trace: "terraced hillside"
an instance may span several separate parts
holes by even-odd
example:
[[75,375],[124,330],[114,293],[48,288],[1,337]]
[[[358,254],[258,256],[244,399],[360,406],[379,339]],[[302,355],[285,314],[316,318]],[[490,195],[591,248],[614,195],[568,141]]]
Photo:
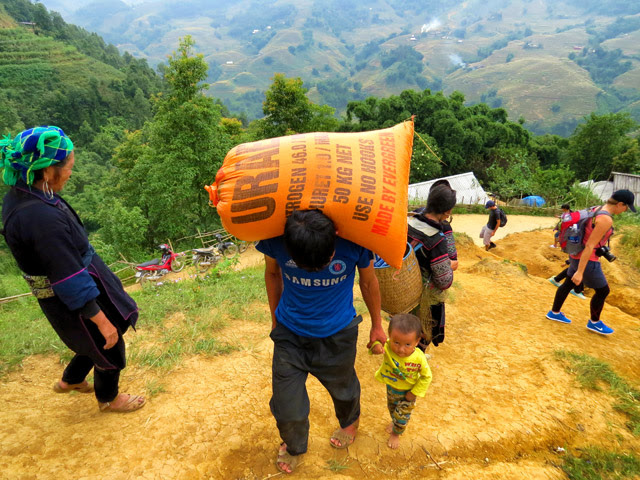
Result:
[[5,106],[0,122],[3,130],[16,131],[29,125],[54,124],[71,131],[78,128],[86,121],[93,126],[98,123],[99,110],[94,106],[113,94],[107,86],[125,79],[126,75],[114,68],[79,52],[77,48],[33,31],[31,26],[20,25],[5,15],[0,15],[0,88],[0,98]]
[[18,89],[26,85],[31,86],[41,86],[45,87],[54,83],[61,83],[66,85],[87,86],[89,78],[94,77],[113,79],[121,79],[125,76],[117,70],[82,54],[74,46],[69,46],[45,36],[36,35],[26,26],[15,26],[11,28],[0,28],[0,84],[3,90],[10,90]]
[[[100,36],[65,22],[59,14],[49,11],[40,3],[33,3],[28,0],[0,0],[0,102],[4,106],[0,112],[0,129],[2,133],[15,132],[32,125],[52,124],[59,126],[79,141],[78,146],[90,141],[107,122],[131,129],[139,128],[151,113],[150,97],[162,88],[162,78],[143,61],[127,54],[121,55],[115,46],[106,44]],[[102,150],[103,160],[110,155]]]
[[[211,95],[222,98],[233,111],[244,111],[252,118],[261,116],[262,92],[269,86],[275,72],[303,79],[313,101],[334,106],[340,114],[348,101],[397,94],[406,89],[461,91],[469,103],[485,102],[493,107],[504,106],[512,119],[525,118],[525,126],[537,133],[551,132],[569,135],[583,118],[591,113],[629,111],[640,121],[638,76],[640,71],[640,7],[632,2],[560,0],[469,0],[425,1],[376,0],[368,3],[349,0],[240,0],[236,2],[190,0],[180,9],[175,0],[114,2],[103,0],[88,2],[79,0],[73,14],[69,2],[44,0],[44,4],[63,6],[70,12],[67,19],[95,32],[135,56],[147,58],[152,65],[162,61],[176,48],[178,38],[191,35],[210,66]],[[621,57],[604,65],[597,59],[602,53],[619,51]],[[605,82],[597,78],[608,69]]]

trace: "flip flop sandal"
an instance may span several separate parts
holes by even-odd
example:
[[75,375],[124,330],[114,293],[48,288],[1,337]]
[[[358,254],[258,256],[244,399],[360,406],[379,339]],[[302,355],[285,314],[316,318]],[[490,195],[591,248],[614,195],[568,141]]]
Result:
[[81,383],[77,384],[69,384],[66,388],[62,387],[59,381],[54,384],[53,388],[54,392],[59,393],[68,393],[72,391],[76,391],[82,393],[89,393],[94,392],[94,386],[85,381]]
[[[301,461],[301,455],[294,456],[287,453],[286,448],[283,450],[279,449],[277,458],[276,462],[276,466],[279,471],[286,474],[293,473],[298,465]],[[287,464],[290,468],[291,472],[288,472],[279,465],[281,463]]]
[[331,446],[337,449],[345,449],[349,447],[354,442],[356,434],[352,435],[348,434],[339,428],[332,433],[330,440],[337,440],[340,442],[340,446],[337,445],[330,441]]
[[358,427],[359,427],[359,417],[354,423],[356,428],[356,433],[351,435],[345,432],[340,428],[336,429],[333,433],[330,439],[338,440],[340,442],[340,446],[336,445],[330,441],[331,446],[337,449],[345,449],[349,447],[354,442]]
[[109,412],[124,413],[131,412],[137,410],[141,408],[146,404],[146,400],[143,396],[135,395],[128,394],[128,398],[125,403],[119,406],[115,407],[112,404],[112,402],[99,403],[99,407],[101,412]]

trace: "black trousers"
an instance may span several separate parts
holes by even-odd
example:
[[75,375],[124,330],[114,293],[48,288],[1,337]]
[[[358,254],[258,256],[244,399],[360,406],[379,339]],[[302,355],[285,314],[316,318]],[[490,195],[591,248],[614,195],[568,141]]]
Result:
[[[569,269],[569,267],[568,267],[564,269],[564,270],[554,277],[555,281],[559,283],[563,281],[567,277],[567,273]],[[573,290],[577,293],[581,293],[584,291],[584,287],[583,283],[581,283],[578,285],[573,284]]]
[[342,429],[355,422],[360,417],[360,384],[354,368],[358,330],[357,324],[362,320],[357,318],[344,329],[329,337],[323,338],[311,338],[298,336],[279,323],[270,335],[274,343],[274,349],[272,367],[272,397],[270,403],[271,411],[275,418],[281,438],[286,443],[288,454],[299,455],[307,451],[308,443],[310,403],[306,387],[306,380],[309,374],[315,376],[328,391],[333,401],[336,416]]
[[[595,292],[590,302],[590,310],[591,320],[594,322],[598,322],[607,297],[610,292],[610,286],[606,285],[603,287],[594,289]],[[565,301],[570,292],[576,285],[567,277],[562,285],[557,289],[552,308],[552,311],[556,312],[560,312]]]
[[[121,369],[101,369],[95,366],[93,361],[89,356],[76,354],[65,369],[62,376],[62,380],[70,384],[77,384],[83,382],[93,367],[94,369],[94,381],[95,395],[99,403],[104,403],[113,401],[118,395],[119,391],[118,387]],[[124,369],[125,361],[125,343],[121,333],[119,331],[118,340],[115,346],[108,350],[102,350],[102,354],[111,362],[115,365],[121,365]],[[97,328],[90,328],[92,337],[98,346],[102,347],[105,341]],[[85,323],[89,325],[89,320]]]

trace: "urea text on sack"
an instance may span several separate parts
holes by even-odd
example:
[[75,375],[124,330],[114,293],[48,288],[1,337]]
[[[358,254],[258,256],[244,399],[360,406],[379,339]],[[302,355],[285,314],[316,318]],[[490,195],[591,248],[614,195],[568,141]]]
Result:
[[[288,217],[295,209],[301,208],[305,189],[312,188],[307,207],[323,210],[328,200],[337,204],[355,203],[351,218],[358,221],[367,221],[374,210],[374,203],[377,185],[377,163],[374,140],[368,139],[358,139],[360,167],[359,191],[352,197],[354,178],[352,146],[337,143],[331,150],[328,133],[297,135],[291,138],[291,169],[285,205],[285,213]],[[243,224],[269,219],[276,210],[275,194],[280,186],[280,137],[271,140],[238,146],[236,155],[250,155],[235,164],[235,169],[244,173],[234,184],[231,207],[231,221],[235,224]],[[378,209],[370,232],[385,236],[389,230],[396,202],[396,163],[394,134],[382,131],[378,136],[381,151],[382,183]],[[309,135],[313,135],[315,178],[309,179],[306,164],[309,158],[308,147]],[[261,170],[252,175],[251,170]],[[331,162],[335,157],[335,165]]]

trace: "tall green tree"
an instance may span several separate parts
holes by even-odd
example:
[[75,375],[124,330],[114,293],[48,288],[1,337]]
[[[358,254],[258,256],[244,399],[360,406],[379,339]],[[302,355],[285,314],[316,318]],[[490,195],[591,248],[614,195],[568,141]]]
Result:
[[533,172],[533,180],[531,193],[542,196],[548,203],[555,204],[561,203],[561,200],[566,197],[568,191],[574,178],[574,173],[565,166],[559,166],[546,169],[539,167]]
[[141,131],[131,133],[119,148],[115,158],[119,169],[116,181],[118,187],[116,191],[124,207],[132,209],[137,206],[148,221],[147,240],[151,243],[158,243],[195,233],[197,228],[210,228],[219,223],[218,217],[208,205],[208,196],[203,187],[213,181],[226,152],[232,147],[230,138],[221,124],[221,106],[212,99],[204,95],[207,67],[202,55],[194,53],[195,42],[188,36],[180,40],[179,49],[170,56],[164,75],[170,89],[167,94],[156,97],[153,120],[147,122]]
[[533,175],[537,166],[537,158],[531,155],[524,149],[502,149],[496,152],[496,161],[487,169],[488,185],[492,192],[496,193],[505,198],[522,197],[528,195],[534,191],[534,182]]
[[455,91],[447,98],[442,92],[431,93],[428,89],[423,91],[405,90],[399,95],[381,99],[370,97],[363,101],[357,101],[348,103],[345,121],[340,126],[340,130],[351,131],[371,130],[388,127],[401,122],[415,115],[415,130],[432,138],[433,144],[441,154],[442,164],[441,175],[451,175],[473,170],[480,180],[486,180],[487,168],[493,164],[496,151],[526,148],[529,141],[530,135],[520,124],[508,121],[506,111],[500,108],[492,109],[485,104],[479,104],[467,107],[463,93]]
[[630,139],[629,137],[628,142],[629,146],[625,151],[613,159],[612,164],[613,171],[627,173],[640,174],[640,139]]
[[442,155],[438,151],[437,145],[434,139],[428,135],[417,133],[420,137],[414,139],[409,181],[411,183],[418,183],[439,177],[442,169],[440,157]]
[[568,163],[580,181],[589,180],[605,180],[609,178],[612,170],[613,159],[627,151],[631,146],[628,140],[627,134],[637,128],[637,124],[628,113],[621,113],[598,115],[592,113],[586,120],[584,124],[579,125],[569,140],[568,153]]
[[334,109],[326,105],[316,105],[309,100],[306,95],[308,89],[303,87],[303,81],[299,78],[290,79],[279,73],[274,76],[272,84],[265,93],[266,98],[263,104],[263,111],[265,118],[257,121],[257,131],[259,136],[263,138],[270,138],[299,133],[304,133],[316,131],[335,131],[339,122],[333,117]]

